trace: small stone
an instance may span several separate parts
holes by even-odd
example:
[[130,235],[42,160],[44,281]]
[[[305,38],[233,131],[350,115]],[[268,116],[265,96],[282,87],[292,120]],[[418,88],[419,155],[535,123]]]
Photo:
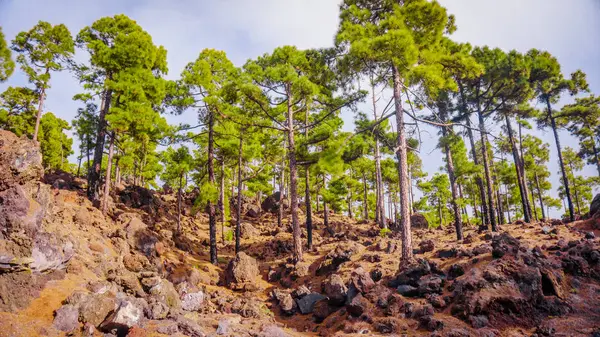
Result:
[[133,303],[133,301],[126,300],[110,315],[106,319],[100,326],[101,330],[105,331],[110,332],[116,329],[119,335],[125,335],[130,328],[136,325],[140,322],[143,317],[143,310]]
[[478,315],[480,316],[470,316],[469,319],[470,322],[472,327],[477,329],[485,327],[488,325],[489,321],[487,317],[482,315]]
[[53,322],[53,326],[58,330],[66,332],[70,332],[76,329],[79,325],[78,316],[79,316],[79,312],[77,307],[73,305],[67,304],[56,310],[55,317]]
[[337,274],[333,274],[322,284],[323,292],[329,299],[329,302],[334,305],[342,305],[346,300],[348,290],[341,277]]
[[357,317],[361,316],[364,312],[368,312],[368,302],[360,293],[354,297],[346,307],[348,311],[352,316]]
[[171,322],[171,323],[157,327],[157,332],[163,334],[171,336],[172,335],[179,333],[179,329],[177,323],[175,322]]
[[326,297],[318,293],[311,293],[301,298],[296,301],[299,309],[302,314],[305,314],[312,313],[315,303],[323,299],[326,299]]
[[81,306],[79,311],[80,319],[83,323],[89,323],[95,327],[101,324],[109,313],[115,309],[115,299],[111,297],[107,296],[103,294],[93,295],[87,297],[85,301],[81,303]]
[[231,322],[227,319],[221,319],[220,321],[219,319],[218,326],[216,332],[217,335],[224,335],[228,334],[230,329],[229,327]]
[[185,294],[181,299],[181,307],[183,310],[190,311],[197,311],[201,309],[204,301],[205,297],[204,293],[200,291],[201,292],[191,293]]
[[402,295],[406,297],[413,297],[418,296],[419,293],[418,288],[414,287],[410,285],[401,285],[397,287],[397,291]]
[[590,231],[591,232],[587,232],[585,235],[585,238],[588,239],[594,239],[595,237],[595,233]]

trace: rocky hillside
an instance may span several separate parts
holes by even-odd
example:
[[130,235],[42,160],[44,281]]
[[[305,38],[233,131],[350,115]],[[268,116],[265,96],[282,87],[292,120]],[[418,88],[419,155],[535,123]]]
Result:
[[0,336],[391,336],[600,336],[600,212],[600,196],[595,197],[588,220],[566,224],[558,220],[527,224],[520,222],[503,225],[499,233],[483,232],[467,227],[463,242],[456,242],[451,228],[440,230],[414,229],[416,263],[398,271],[400,241],[394,237],[381,237],[377,226],[332,214],[330,228],[325,228],[317,213],[313,250],[306,252],[304,261],[295,265],[290,262],[292,243],[290,227],[277,228],[276,217],[247,199],[242,230],[242,252],[235,256],[233,242],[220,242],[218,266],[208,263],[208,221],[202,213],[192,213],[193,193],[186,196],[181,234],[176,233],[175,195],[129,186],[118,187],[106,217],[85,198],[85,182],[66,174],[43,175],[39,150],[34,143],[0,130]]

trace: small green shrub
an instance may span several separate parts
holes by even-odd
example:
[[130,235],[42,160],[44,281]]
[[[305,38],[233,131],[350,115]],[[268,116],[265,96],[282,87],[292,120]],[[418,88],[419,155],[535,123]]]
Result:
[[225,231],[224,235],[225,241],[230,242],[234,240],[234,231],[229,229]]
[[382,228],[380,231],[380,235],[383,239],[384,238],[391,234],[393,232],[388,228]]

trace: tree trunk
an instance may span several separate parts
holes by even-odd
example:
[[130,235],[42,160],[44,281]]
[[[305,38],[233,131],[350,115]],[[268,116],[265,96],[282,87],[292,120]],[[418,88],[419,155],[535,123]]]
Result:
[[546,217],[543,201],[541,188],[540,185],[539,178],[536,171],[534,171],[534,177],[538,193],[538,197],[542,214],[542,218],[545,219]]
[[522,130],[522,126],[519,122],[519,144],[518,148],[520,149],[520,164],[521,176],[523,181],[523,185],[525,193],[525,198],[527,209],[529,214],[529,218],[532,218],[532,212],[533,214],[531,203],[533,202],[533,198],[530,203],[529,196],[529,185],[527,181],[527,177],[525,167],[524,155],[523,148]]
[[493,192],[493,184],[490,169],[490,164],[488,158],[488,153],[486,130],[483,114],[478,106],[478,111],[479,127],[482,145],[482,154],[487,190],[488,205],[489,217],[491,223],[492,231],[496,232],[498,230],[496,218],[494,213],[495,211],[495,206]]
[[510,210],[511,212],[511,207],[508,196],[508,188],[509,187],[505,186],[505,200],[507,208],[507,213],[508,223],[512,223],[511,215]]
[[[382,177],[380,159],[380,146],[379,141],[376,136],[375,141],[375,153],[374,157],[375,161],[376,187],[376,198],[375,219],[376,223],[382,228],[386,228],[385,217],[384,213],[383,200],[383,196]],[[378,119],[377,113],[375,93],[375,86],[376,85],[372,84],[372,101],[374,120]]]
[[[309,165],[305,165],[305,197],[306,219],[307,241],[307,247],[310,251],[312,248],[312,229],[313,225],[312,218],[312,210],[310,188],[310,169]],[[309,113],[308,109],[306,109],[305,118],[305,124],[308,125],[308,121]],[[308,139],[308,128],[305,128],[305,139]],[[306,148],[308,154],[308,145],[307,143]]]
[[107,90],[103,93],[103,97],[98,122],[98,129],[95,149],[94,152],[93,164],[90,170],[90,175],[88,183],[88,190],[87,192],[88,196],[92,201],[97,203],[99,201],[100,183],[100,175],[102,159],[103,155],[107,124],[106,120],[106,116],[110,107],[112,96],[112,90]]
[[[490,217],[489,212],[487,208],[486,196],[483,181],[479,174],[476,177],[476,183],[478,187],[479,191],[482,208],[482,224],[489,224]],[[468,137],[470,142],[471,152],[473,159],[474,164],[479,166],[479,161],[476,152],[475,142],[473,132],[471,127],[471,123],[470,116],[467,116],[466,120],[465,120],[467,128],[466,128]],[[467,115],[468,111],[466,102],[465,97],[462,86],[460,86],[461,108],[463,115]]]
[[102,206],[102,214],[106,214],[108,206],[108,200],[110,191],[111,177],[112,159],[114,150],[115,132],[112,132],[110,136],[110,140],[108,157],[107,164],[105,180],[104,188],[104,192]]
[[178,211],[177,218],[177,233],[181,235],[181,216],[182,196],[183,175],[183,173],[180,173],[178,190],[177,201],[177,213]]
[[362,177],[363,175],[363,214],[365,222],[367,219],[368,221],[369,216],[368,209],[368,193],[367,186],[366,175],[363,171]]
[[[216,215],[214,202],[210,200],[208,201],[209,219],[209,229],[210,251],[210,262],[214,265],[218,265],[216,225]],[[207,161],[208,177],[209,183],[214,186],[215,182],[214,165],[214,116],[213,112],[209,112],[208,133],[208,155]]]
[[414,202],[414,194],[412,182],[412,175],[410,171],[409,172],[409,176],[408,180],[409,184],[409,212],[411,216],[414,212],[413,208]]
[[[91,171],[90,153],[91,149],[91,138],[89,134],[88,134],[86,138],[87,138],[86,151],[87,160],[86,165],[87,172],[86,173],[86,178],[88,181],[89,182]],[[89,189],[89,183],[88,185],[88,191]]]
[[562,151],[559,137],[555,119],[552,115],[552,111],[551,104],[549,98],[546,98],[547,108],[547,115],[550,120],[554,135],[558,153],[559,162],[561,170],[564,187],[568,205],[569,217],[570,221],[575,221],[574,213],[573,202],[572,204],[571,196],[568,179],[567,179],[565,167],[562,155]]
[[579,196],[578,189],[576,182],[576,178],[573,166],[572,167],[572,163],[569,163],[569,167],[573,178],[572,184],[573,182],[573,188],[575,199],[575,204],[577,208],[577,214],[581,214],[580,200]]
[[[284,202],[283,204],[284,197],[285,171],[284,165],[285,159],[282,159],[280,176],[279,189],[278,211],[278,227],[281,227],[282,225],[284,209]],[[284,143],[284,148],[285,146],[285,141]]]
[[297,169],[295,145],[294,134],[294,122],[293,101],[289,86],[288,84],[287,91],[288,96],[287,105],[287,123],[288,128],[287,132],[288,136],[288,152],[290,175],[290,206],[292,222],[293,236],[293,258],[294,262],[302,261],[302,255],[301,233],[299,225],[298,212],[297,178]]
[[513,158],[515,165],[515,169],[517,177],[517,181],[521,198],[522,206],[523,207],[524,221],[528,223],[531,222],[531,215],[526,191],[524,187],[525,183],[523,175],[523,164],[514,140],[513,132],[509,117],[505,114],[505,119],[510,143],[511,143]]
[[400,268],[404,267],[412,262],[413,258],[412,237],[410,219],[409,198],[408,162],[407,161],[407,148],[404,124],[404,114],[401,95],[402,88],[402,84],[399,72],[397,66],[393,63],[393,89],[395,108],[395,113],[397,128],[397,143],[398,148],[397,152],[399,181],[400,189],[400,221],[402,248],[402,255],[400,261]]
[[[238,182],[237,187],[236,217],[235,240],[235,252],[236,254],[240,252],[241,234],[241,219],[242,189],[242,180],[243,144],[243,140],[241,135],[239,139],[238,154],[238,174],[237,178]],[[277,220],[281,221],[280,216]],[[281,226],[281,224],[278,225]]]
[[220,184],[219,207],[221,222],[222,239],[223,245],[225,242],[225,236],[224,232],[225,222],[225,178],[224,173],[225,167],[224,162],[224,158],[221,158]]
[[[37,110],[35,129],[34,127],[33,141],[37,141],[40,123],[41,121],[43,103],[45,98],[45,88],[42,88],[40,92],[39,101],[38,112]],[[48,74],[48,70],[47,69],[46,74],[47,75]]]
[[448,131],[445,126],[442,129],[443,137],[446,138],[444,142],[444,148],[446,157],[446,161],[449,179],[450,180],[452,197],[451,203],[453,208],[454,218],[457,240],[462,240],[463,238],[462,221],[459,207],[457,201],[457,197],[458,193],[454,167],[452,155],[448,141],[447,137],[448,135]]
[[80,175],[80,171],[82,159],[83,158],[83,154],[82,152],[78,158],[78,164],[77,173],[76,175],[79,179]]
[[[537,214],[537,210],[535,209],[535,205],[533,205],[534,207],[532,209],[533,216],[536,221],[539,221]],[[533,187],[532,185],[529,189],[531,192],[531,200],[534,201],[535,199]]]
[[[329,227],[329,210],[328,205],[326,201],[324,195],[323,197],[323,206],[324,214],[323,218],[324,222],[324,227],[328,229]],[[323,187],[326,191],[327,189],[327,185],[326,174],[323,174]]]

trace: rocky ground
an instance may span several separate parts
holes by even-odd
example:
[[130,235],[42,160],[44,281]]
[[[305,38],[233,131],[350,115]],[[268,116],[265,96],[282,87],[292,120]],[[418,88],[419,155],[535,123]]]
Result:
[[465,230],[465,241],[456,242],[452,230],[414,229],[416,263],[398,271],[400,241],[393,237],[381,237],[377,226],[332,214],[328,231],[317,213],[313,250],[306,252],[304,261],[295,265],[290,262],[292,242],[290,226],[277,227],[276,218],[251,200],[245,200],[242,233],[242,253],[235,256],[233,242],[219,242],[219,265],[208,264],[208,226],[205,214],[192,212],[193,192],[186,196],[182,234],[176,234],[175,194],[158,193],[131,186],[118,186],[106,217],[85,198],[85,181],[60,173],[43,175],[39,151],[33,143],[0,130],[0,336],[408,336],[600,336],[600,210],[600,197],[596,198],[589,219],[566,224],[559,220],[528,224],[520,222],[503,225],[498,233],[482,232],[470,227]]

